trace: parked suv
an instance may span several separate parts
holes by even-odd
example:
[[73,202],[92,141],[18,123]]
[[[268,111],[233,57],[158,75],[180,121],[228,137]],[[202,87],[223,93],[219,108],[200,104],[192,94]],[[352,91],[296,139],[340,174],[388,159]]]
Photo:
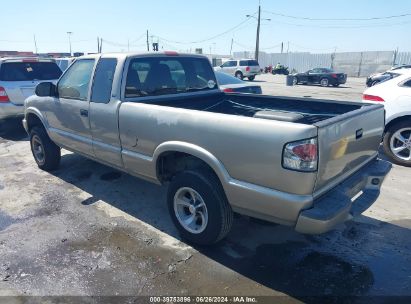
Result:
[[214,68],[216,72],[217,71],[223,72],[234,76],[242,80],[247,77],[252,82],[255,78],[255,76],[261,73],[261,68],[256,60],[244,59],[240,60],[230,60],[218,67]]
[[0,119],[12,118],[24,115],[24,100],[28,97],[35,94],[35,87],[42,81],[48,80],[53,81],[58,79],[62,73],[55,60],[51,59],[29,58],[0,58]]

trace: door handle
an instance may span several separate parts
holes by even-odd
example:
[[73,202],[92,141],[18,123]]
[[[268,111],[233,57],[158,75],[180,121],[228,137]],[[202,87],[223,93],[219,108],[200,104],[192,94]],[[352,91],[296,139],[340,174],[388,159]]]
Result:
[[82,109],[80,109],[80,115],[84,117],[88,117],[88,110]]

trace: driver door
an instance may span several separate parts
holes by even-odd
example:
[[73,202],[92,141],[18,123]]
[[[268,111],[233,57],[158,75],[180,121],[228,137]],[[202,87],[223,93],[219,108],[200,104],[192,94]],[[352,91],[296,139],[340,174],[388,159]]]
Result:
[[319,83],[319,80],[321,72],[319,69],[315,69],[311,70],[308,74],[308,82],[311,83]]
[[47,113],[47,118],[50,129],[50,135],[52,139],[62,146],[68,148],[73,151],[88,155],[93,155],[92,140],[89,118],[89,106],[91,79],[95,64],[95,59],[80,59],[75,62],[60,79],[57,85],[58,97],[56,97],[50,109]]

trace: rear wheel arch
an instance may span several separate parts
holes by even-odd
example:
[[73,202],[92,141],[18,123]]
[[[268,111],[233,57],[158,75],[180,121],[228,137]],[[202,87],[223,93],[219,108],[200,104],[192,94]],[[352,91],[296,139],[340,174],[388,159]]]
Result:
[[179,151],[173,150],[168,150],[170,151],[165,151],[158,155],[156,159],[156,175],[158,180],[163,184],[170,181],[174,176],[181,172],[188,170],[195,170],[206,171],[213,175],[222,183],[221,172],[219,175],[214,165],[210,163],[210,161],[206,160],[202,157],[186,152]]
[[405,121],[409,121],[411,125],[411,115],[406,115],[404,116],[398,117],[392,120],[386,124],[384,132],[386,132],[394,125],[400,122]]

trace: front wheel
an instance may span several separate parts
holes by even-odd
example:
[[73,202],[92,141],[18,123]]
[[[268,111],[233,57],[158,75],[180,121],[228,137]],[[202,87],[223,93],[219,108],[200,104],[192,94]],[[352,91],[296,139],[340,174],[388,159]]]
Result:
[[249,76],[248,79],[250,81],[254,81],[255,77],[256,76]]
[[205,169],[200,171],[192,171],[190,170],[179,173],[172,179],[168,189],[167,200],[169,212],[173,221],[180,233],[182,237],[190,242],[202,245],[211,245],[223,239],[230,231],[233,219],[233,212],[227,200],[221,184],[215,175]]
[[243,74],[240,72],[236,72],[235,75],[235,77],[241,80],[243,80]]
[[297,85],[298,83],[298,78],[297,77],[293,77],[293,85]]
[[398,123],[397,123],[390,127],[385,134],[383,142],[384,151],[391,161],[397,164],[409,167],[411,167],[411,121],[403,121]]
[[58,168],[61,157],[61,151],[59,147],[49,138],[44,128],[40,127],[34,127],[30,132],[30,140],[31,150],[35,160],[39,168],[46,171],[51,171]]

